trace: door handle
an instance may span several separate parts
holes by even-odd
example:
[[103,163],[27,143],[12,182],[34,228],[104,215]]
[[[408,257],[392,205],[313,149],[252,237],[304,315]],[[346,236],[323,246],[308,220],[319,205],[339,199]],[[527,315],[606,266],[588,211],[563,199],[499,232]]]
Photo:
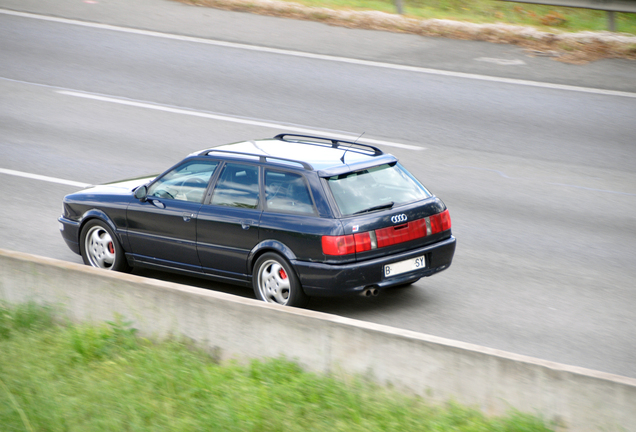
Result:
[[255,221],[251,220],[243,220],[240,222],[243,229],[248,231],[252,224],[256,223]]
[[158,200],[154,199],[148,199],[147,201],[151,203],[153,205],[158,208],[163,209],[165,208],[165,204],[162,202]]
[[183,213],[182,215],[183,219],[185,222],[189,222],[191,219],[195,217],[195,214],[191,213]]

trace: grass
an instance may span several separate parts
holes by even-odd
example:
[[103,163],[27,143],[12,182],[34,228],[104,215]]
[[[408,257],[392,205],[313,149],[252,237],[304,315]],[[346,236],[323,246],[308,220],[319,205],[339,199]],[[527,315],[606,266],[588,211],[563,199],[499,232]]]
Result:
[[[522,25],[529,25],[546,30],[557,28],[566,31],[596,31],[607,30],[607,12],[596,10],[538,5],[490,0],[403,0],[404,15],[424,19],[446,19],[476,23],[494,23],[501,22]],[[374,10],[390,13],[396,13],[395,1],[389,0],[292,0],[295,2],[309,6],[324,7],[335,9]],[[615,18],[618,30],[627,33],[636,34],[636,14],[624,13],[616,13]]]
[[121,319],[98,326],[54,325],[51,310],[29,305],[10,309],[0,305],[0,423],[3,431],[188,431],[220,430],[225,431],[444,431],[471,432],[491,431],[510,432],[550,431],[539,418],[515,412],[501,418],[488,418],[476,410],[451,403],[443,407],[433,407],[420,398],[410,397],[361,379],[340,379],[305,372],[296,363],[283,359],[253,361],[246,365],[234,363],[220,364],[203,351],[185,343],[173,340],[156,343],[137,337],[134,330]]
[[[621,41],[598,31],[607,30],[607,12],[588,9],[557,7],[493,0],[403,0],[404,16],[397,15],[394,0],[174,0],[188,4],[223,9],[322,22],[330,25],[416,34],[424,36],[437,36],[502,43],[515,44],[527,49],[530,55],[547,55],[558,61],[577,64],[608,58],[636,59],[636,44],[624,37],[636,34],[636,13],[615,13],[616,27],[623,37]],[[368,14],[367,11],[380,11],[386,14]],[[598,32],[582,36],[583,31]]]
[[[602,31],[608,29],[608,16],[606,11],[578,8],[571,8],[492,0],[402,0],[404,16],[422,19],[445,19],[482,24],[487,23],[502,23],[533,26],[542,30],[551,31],[555,29],[572,32],[587,31]],[[395,0],[282,0],[312,7],[323,7],[336,10],[380,11],[396,15],[397,11]],[[614,14],[617,31],[636,35],[636,13],[618,13]],[[212,6],[216,3],[229,5],[233,0],[181,0],[188,3]]]

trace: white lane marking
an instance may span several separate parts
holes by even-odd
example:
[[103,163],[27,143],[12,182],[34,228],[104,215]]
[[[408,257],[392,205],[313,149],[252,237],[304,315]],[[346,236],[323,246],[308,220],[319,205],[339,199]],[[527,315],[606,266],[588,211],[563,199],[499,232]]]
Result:
[[589,191],[616,194],[630,196],[636,196],[636,194],[625,192],[610,190],[600,189],[581,186],[568,184],[556,183],[548,183],[549,185],[568,187],[580,189]]
[[421,147],[387,141],[364,138],[359,138],[355,135],[346,135],[342,133],[336,133],[303,127],[293,126],[277,123],[210,113],[179,107],[170,106],[147,102],[79,92],[64,90],[58,90],[57,93],[65,95],[130,106],[199,117],[222,121],[276,129],[288,132],[292,132],[351,140],[355,140],[370,144],[381,145],[412,150],[425,150],[425,147]]
[[54,89],[61,94],[69,95],[92,99],[105,100],[109,102],[118,103],[165,111],[214,119],[222,121],[227,121],[273,128],[302,133],[349,140],[377,145],[381,145],[418,151],[426,150],[426,147],[416,146],[393,142],[368,138],[361,138],[360,135],[342,131],[338,132],[329,131],[291,124],[270,122],[258,119],[252,119],[208,112],[197,111],[193,109],[158,104],[145,101],[139,101],[126,98],[116,98],[109,96],[76,91],[56,86],[13,79],[0,76],[0,80],[19,83]]
[[492,169],[469,166],[451,165],[446,164],[446,166],[462,168],[469,169],[480,170],[485,171],[494,172],[501,176],[501,177],[511,179],[515,179],[511,177],[500,171]]
[[52,177],[29,173],[7,169],[0,168],[0,174],[3,174],[21,177],[32,179],[61,184],[84,188],[92,185],[91,184],[62,179]]
[[0,13],[9,15],[94,28],[169,39],[239,49],[314,59],[376,67],[381,68],[468,79],[544,88],[623,97],[636,98],[636,93],[557,84],[526,80],[506,78],[426,68],[394,64],[310,53],[290,50],[272,48],[194,37],[177,35],[97,23],[86,22],[77,20],[53,17],[29,13],[0,9]]
[[524,65],[527,63],[522,60],[518,59],[502,59],[498,58],[480,57],[481,58],[476,58],[473,60],[477,61],[486,62],[501,65],[507,66],[518,65]]
[[[586,187],[577,185],[558,183],[554,183],[548,182],[544,183],[552,186],[558,186],[575,188],[595,192],[599,192],[615,194],[629,196],[636,196],[636,194],[625,192]],[[478,167],[468,166],[453,165],[445,164],[445,166],[484,171],[492,172],[496,173],[502,177],[507,179],[516,180],[525,180],[522,178],[511,177],[502,172],[498,170]]]

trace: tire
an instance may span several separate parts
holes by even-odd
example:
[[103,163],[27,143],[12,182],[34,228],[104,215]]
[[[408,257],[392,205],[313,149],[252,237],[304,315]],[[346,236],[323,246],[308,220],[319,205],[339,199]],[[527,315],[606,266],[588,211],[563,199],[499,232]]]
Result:
[[107,270],[120,271],[129,271],[130,269],[125,256],[124,251],[113,232],[107,224],[97,219],[94,219],[87,222],[81,230],[80,241],[80,251],[85,264],[94,267]]
[[304,307],[308,303],[309,298],[303,291],[297,276],[289,263],[279,255],[275,253],[268,252],[259,257],[256,262],[254,268],[252,281],[255,294],[257,299],[270,303],[280,304],[285,306]]

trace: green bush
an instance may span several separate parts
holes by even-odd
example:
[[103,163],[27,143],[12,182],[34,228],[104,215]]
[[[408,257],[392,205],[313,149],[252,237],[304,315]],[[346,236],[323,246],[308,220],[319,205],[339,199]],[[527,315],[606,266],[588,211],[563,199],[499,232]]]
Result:
[[0,427],[3,432],[22,431],[322,431],[382,431],[533,432],[551,430],[537,417],[514,412],[503,418],[488,418],[479,411],[453,403],[443,407],[434,407],[421,398],[404,395],[361,378],[326,376],[305,372],[298,364],[285,359],[255,360],[245,365],[233,362],[221,364],[207,353],[184,341],[172,340],[156,343],[138,337],[129,323],[120,318],[103,325],[54,326],[49,311],[30,306],[26,309],[3,308],[3,328],[10,328],[10,336],[0,340]]
[[0,340],[10,338],[14,332],[22,332],[30,330],[36,330],[49,327],[53,324],[53,314],[51,308],[40,306],[32,302],[12,307],[10,307],[6,304],[0,302]]
[[136,329],[130,327],[131,322],[125,322],[120,316],[114,321],[110,321],[100,325],[84,325],[72,326],[68,328],[69,340],[73,353],[71,358],[87,362],[103,359],[126,350],[138,348],[136,333]]

